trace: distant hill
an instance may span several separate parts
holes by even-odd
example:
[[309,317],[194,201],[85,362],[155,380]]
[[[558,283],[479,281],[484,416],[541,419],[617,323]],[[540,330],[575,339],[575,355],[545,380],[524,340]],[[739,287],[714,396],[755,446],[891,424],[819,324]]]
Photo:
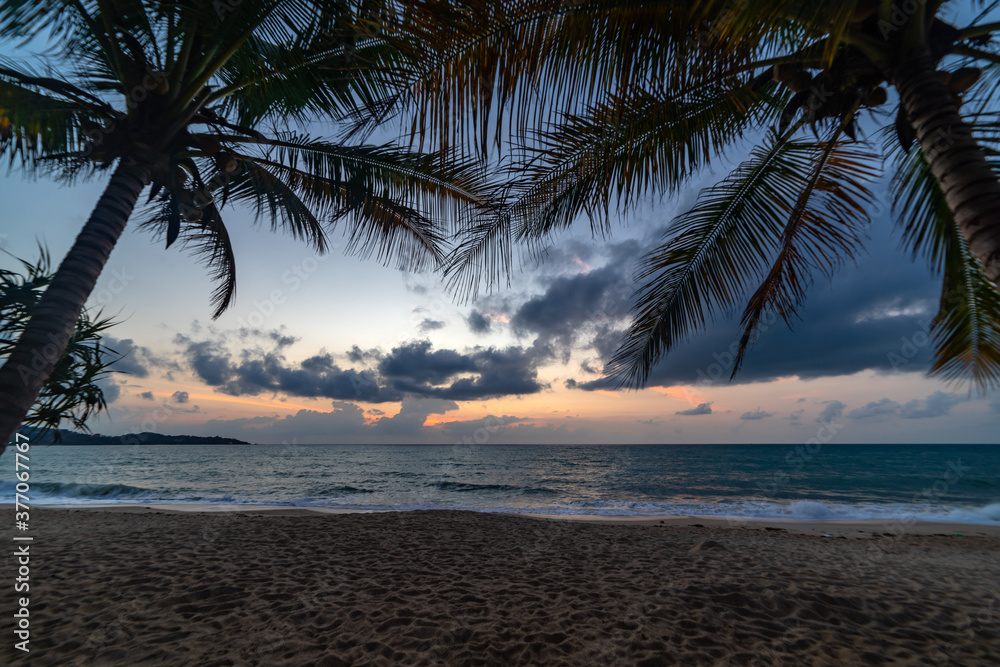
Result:
[[60,428],[59,433],[60,437],[59,442],[55,441],[54,433],[50,433],[36,439],[32,439],[32,444],[87,445],[123,445],[146,444],[179,444],[186,445],[209,444],[217,445],[236,444],[252,444],[237,439],[212,436],[169,435],[147,432],[117,436],[110,436],[98,434],[86,434]]

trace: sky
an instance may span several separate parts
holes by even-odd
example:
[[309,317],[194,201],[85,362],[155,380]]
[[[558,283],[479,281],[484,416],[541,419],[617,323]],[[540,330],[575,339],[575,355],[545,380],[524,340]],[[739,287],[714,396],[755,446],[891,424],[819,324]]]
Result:
[[[830,280],[818,279],[792,331],[778,321],[765,332],[734,381],[728,381],[732,345],[739,335],[738,320],[725,318],[674,351],[653,370],[649,389],[617,392],[600,373],[627,322],[635,261],[693,199],[676,200],[650,201],[621,224],[610,239],[591,239],[588,225],[556,239],[540,258],[524,258],[507,288],[465,304],[446,291],[438,275],[405,273],[345,255],[337,248],[324,257],[238,212],[228,215],[239,265],[236,305],[213,322],[209,300],[212,285],[203,267],[178,248],[165,249],[146,232],[129,227],[112,255],[88,305],[118,319],[106,342],[125,357],[105,387],[111,409],[91,425],[95,433],[122,434],[142,431],[234,437],[257,443],[770,443],[841,442],[845,443],[998,442],[1000,398],[926,377],[932,352],[926,333],[940,286],[924,266],[901,251],[888,213],[877,210],[866,253]],[[1,179],[3,250],[33,260],[40,242],[61,258],[104,187],[100,181],[67,187],[14,174]]]
[[[526,257],[513,272],[510,286],[466,304],[448,291],[435,273],[407,273],[345,255],[335,234],[331,253],[321,257],[303,244],[257,224],[246,210],[231,209],[226,218],[236,252],[238,283],[235,305],[215,321],[208,298],[214,286],[196,259],[130,225],[110,258],[88,305],[120,320],[105,341],[124,357],[103,387],[111,409],[90,424],[95,432],[116,435],[143,431],[233,437],[257,443],[475,443],[479,444],[726,443],[1000,443],[1000,392],[982,394],[926,376],[933,352],[927,333],[940,293],[940,280],[899,248],[884,183],[877,188],[867,251],[830,280],[818,278],[792,330],[780,322],[771,325],[748,355],[741,374],[729,382],[730,362],[739,336],[738,313],[717,322],[674,351],[655,368],[644,391],[617,391],[600,373],[628,322],[636,260],[662,237],[672,218],[692,205],[699,189],[719,179],[746,154],[735,150],[730,161],[700,175],[674,199],[650,199],[619,222],[610,238],[592,238],[586,221],[555,239],[541,257]],[[39,242],[58,260],[65,254],[105,186],[100,180],[69,187],[15,173],[0,174],[0,250],[34,260]],[[13,267],[13,259],[0,255],[0,266]]]

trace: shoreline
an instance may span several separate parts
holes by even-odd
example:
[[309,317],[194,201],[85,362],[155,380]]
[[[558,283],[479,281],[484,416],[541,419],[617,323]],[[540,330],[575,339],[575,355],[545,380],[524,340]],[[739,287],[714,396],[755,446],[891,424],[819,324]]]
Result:
[[[808,520],[778,517],[729,517],[709,515],[609,515],[490,512],[466,509],[425,509],[377,510],[316,507],[296,507],[277,505],[246,505],[203,503],[130,504],[40,505],[34,506],[46,510],[65,511],[69,510],[84,511],[133,513],[194,514],[243,514],[294,517],[352,515],[370,515],[423,512],[467,513],[519,517],[544,521],[561,521],[578,523],[616,525],[701,527],[715,529],[782,530],[811,535],[858,536],[868,537],[874,533],[883,536],[912,535],[1000,537],[1000,525],[938,521],[928,521],[900,519],[824,519]],[[0,510],[12,510],[15,505],[8,503],[0,503]]]

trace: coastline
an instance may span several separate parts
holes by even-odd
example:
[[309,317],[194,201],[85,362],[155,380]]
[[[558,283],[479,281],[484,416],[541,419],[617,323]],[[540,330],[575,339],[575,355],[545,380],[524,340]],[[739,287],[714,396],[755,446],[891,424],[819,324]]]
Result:
[[[736,524],[698,517],[597,517],[574,519],[458,511],[336,513],[302,509],[207,511],[141,506],[32,508],[32,554],[41,554],[31,582],[32,651],[26,659],[7,642],[0,646],[0,663],[15,665],[324,665],[615,665],[740,664],[744,665],[983,664],[1000,654],[1000,559],[1000,539],[994,531],[949,533],[954,524],[924,525],[891,537],[869,523],[758,521]],[[3,521],[13,521],[13,511],[3,508]],[[6,596],[1,614],[14,613]]]
[[[72,510],[135,513],[156,512],[170,514],[253,514],[298,517],[358,514],[362,515],[419,512],[450,512],[512,516],[541,520],[614,525],[704,527],[712,529],[782,530],[811,535],[835,535],[867,537],[874,533],[882,536],[915,535],[1000,537],[1000,524],[923,521],[900,519],[847,519],[809,520],[775,517],[727,517],[696,515],[623,515],[555,514],[500,512],[483,512],[463,509],[449,510],[371,510],[304,506],[191,503],[143,504],[126,504],[48,505],[38,506],[45,510],[64,511]],[[13,510],[14,504],[0,502],[0,511]]]

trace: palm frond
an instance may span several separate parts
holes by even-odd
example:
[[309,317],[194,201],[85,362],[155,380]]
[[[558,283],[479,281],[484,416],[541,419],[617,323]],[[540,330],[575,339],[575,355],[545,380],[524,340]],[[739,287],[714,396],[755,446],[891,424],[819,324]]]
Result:
[[870,221],[866,204],[873,201],[874,195],[867,185],[879,175],[874,166],[877,156],[853,144],[840,141],[843,125],[828,140],[814,145],[808,170],[796,185],[801,188],[784,228],[780,250],[765,279],[750,299],[741,318],[742,333],[731,376],[736,377],[748,348],[760,336],[762,319],[774,313],[790,326],[790,319],[795,316],[815,273],[831,276],[844,260],[855,256],[865,237],[865,229]]
[[208,268],[211,280],[217,283],[209,301],[214,306],[213,319],[217,318],[232,304],[236,289],[236,261],[228,230],[225,225],[216,202],[209,203],[200,210],[200,219],[190,220],[181,214],[182,204],[177,201],[174,193],[165,191],[139,214],[137,224],[139,228],[150,232],[158,239],[171,236],[173,227],[180,246],[196,257]]
[[693,173],[709,164],[712,158],[741,138],[745,128],[774,116],[781,107],[781,97],[772,96],[774,86],[740,79],[720,80],[716,77],[685,90],[634,90],[591,107],[585,116],[568,115],[555,127],[539,132],[536,140],[518,147],[516,160],[504,171],[506,204],[486,211],[466,232],[447,270],[453,288],[475,299],[482,281],[488,289],[500,284],[504,275],[510,273],[510,242],[525,242],[530,246],[539,244],[556,229],[568,227],[583,213],[588,214],[593,232],[607,231],[611,209],[622,215],[645,196],[674,194]]
[[971,251],[947,204],[946,200],[921,153],[915,149],[903,157],[892,182],[893,203],[904,246],[916,257],[923,256],[935,272],[944,275],[939,309],[932,323],[930,334],[935,343],[935,358],[930,373],[950,381],[968,381],[981,392],[1000,385],[1000,293],[985,274],[979,261]]
[[[241,161],[243,167],[225,186],[228,190],[228,200],[246,205],[254,212],[256,219],[268,218],[272,230],[284,229],[295,238],[307,241],[318,253],[326,252],[328,245],[325,229],[308,205],[303,202],[295,188],[285,181],[295,178],[283,165],[246,159]],[[330,199],[321,199],[321,206],[332,207]],[[330,196],[337,196],[331,191]]]
[[212,316],[215,320],[231,305],[235,297],[237,283],[236,278],[236,261],[229,234],[219,211],[215,206],[211,205],[207,208],[201,221],[185,225],[182,229],[180,238],[183,247],[190,249],[210,271],[212,280],[217,284],[211,296],[211,303],[215,308]]
[[[62,82],[31,76],[0,63],[0,155],[7,157],[11,164],[29,170],[36,165],[39,158],[79,152],[86,150],[87,142],[84,130],[87,126],[97,127],[97,122],[106,118],[101,111],[87,101],[50,93],[49,90],[60,89]],[[48,90],[43,93],[39,90],[46,82]],[[73,88],[66,83],[64,88]]]
[[[250,202],[258,213],[268,212],[274,224],[277,216],[293,216],[283,220],[293,232],[317,242],[323,224],[332,226],[344,219],[352,220],[347,248],[365,257],[375,252],[383,262],[396,258],[399,267],[420,268],[429,260],[436,262],[442,259],[443,222],[460,223],[466,207],[482,205],[488,195],[482,191],[475,165],[458,161],[441,167],[435,156],[410,152],[389,146],[356,146],[331,143],[292,134],[284,134],[273,140],[240,139],[240,147],[262,149],[264,154],[258,157],[245,153],[240,155],[249,167],[241,180],[234,180],[230,188],[230,198]],[[414,243],[402,242],[397,252],[391,251],[391,243],[408,237]],[[287,210],[274,207],[275,203],[288,204]],[[371,230],[363,229],[370,222]]]
[[654,364],[675,346],[722,312],[733,308],[743,296],[749,285],[762,279],[782,241],[786,222],[796,207],[801,192],[808,189],[808,181],[818,150],[816,144],[787,140],[772,133],[765,144],[754,149],[750,158],[719,183],[703,192],[693,208],[676,219],[668,231],[668,239],[642,260],[636,279],[644,283],[637,293],[634,320],[606,371],[622,385],[637,387],[645,383]]
[[255,38],[250,39],[217,73],[224,85],[207,99],[207,104],[219,103],[219,108],[242,125],[253,125],[266,121],[306,120],[317,117],[346,117],[356,113],[376,115],[377,109],[392,93],[397,76],[392,66],[398,53],[377,39],[358,39],[354,33],[341,30],[335,40],[326,35],[318,36],[315,43],[270,44]]
[[[84,310],[78,319],[65,351],[58,361],[24,420],[24,424],[34,436],[57,429],[65,420],[80,430],[88,431],[87,420],[107,407],[103,392],[98,383],[111,373],[110,368],[121,356],[101,343],[101,335],[116,323],[112,320]],[[8,357],[13,350],[25,327],[53,276],[49,253],[39,245],[39,259],[34,262],[18,259],[22,271],[0,269],[0,359]]]
[[[404,72],[405,86],[396,102],[400,108],[412,108],[413,125],[422,129],[421,140],[439,141],[444,149],[455,143],[473,146],[483,154],[492,141],[500,143],[505,127],[515,134],[529,127],[544,127],[567,113],[580,113],[613,91],[658,82],[667,87],[684,87],[689,77],[717,71],[724,77],[769,48],[764,26],[747,26],[737,33],[727,31],[723,15],[730,3],[713,0],[696,3],[677,1],[623,5],[613,0],[554,5],[544,0],[523,0],[500,3],[478,0],[455,5],[431,0],[407,4],[404,11],[387,21],[386,40],[410,59],[411,71]],[[707,40],[694,39],[708,33]]]

